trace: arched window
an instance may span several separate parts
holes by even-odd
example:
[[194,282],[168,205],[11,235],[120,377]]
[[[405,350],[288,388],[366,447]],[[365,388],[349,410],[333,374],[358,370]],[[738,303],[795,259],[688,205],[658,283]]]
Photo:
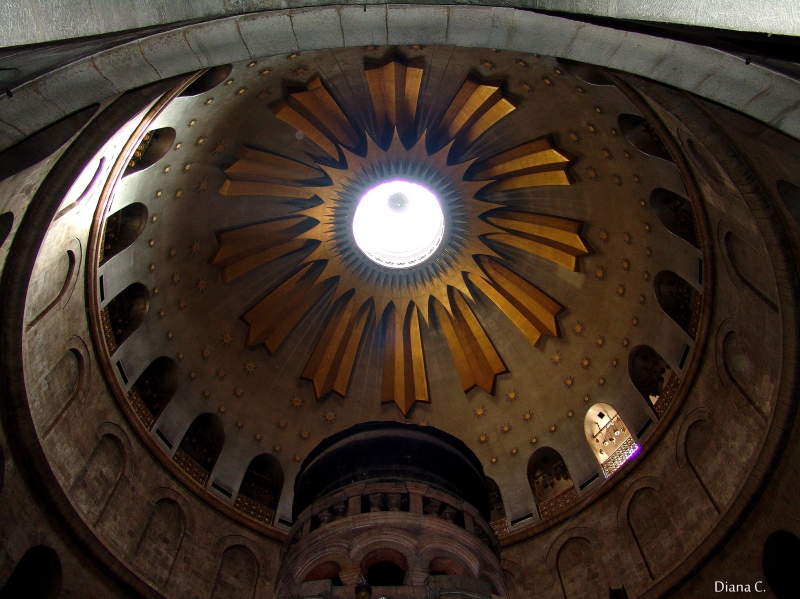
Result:
[[102,264],[134,243],[144,229],[147,222],[148,212],[147,208],[144,204],[136,202],[125,207],[106,218],[100,257],[100,263]]
[[490,524],[495,533],[499,536],[504,535],[508,533],[508,522],[502,497],[500,490],[495,481],[486,476],[486,480],[489,493],[490,509]]
[[59,558],[55,550],[45,546],[36,546],[29,549],[18,562],[8,580],[0,591],[0,599],[15,599],[19,598],[32,599],[57,599],[60,595],[62,583],[62,570]]
[[[138,378],[129,391],[129,398],[135,409],[147,426],[148,430],[161,414],[166,406],[175,394],[179,385],[180,377],[177,364],[170,358],[162,356],[153,361]],[[146,418],[148,412],[150,416]]]
[[273,522],[284,482],[284,477],[282,469],[277,459],[269,454],[262,454],[255,457],[250,463],[242,481],[234,506],[257,519],[269,524]]
[[628,142],[644,154],[668,161],[673,162],[672,158],[663,142],[647,120],[640,116],[629,114],[620,114],[618,118],[618,123],[619,129]]
[[232,65],[228,64],[214,67],[209,69],[188,86],[179,96],[186,97],[196,96],[209,91],[224,81],[230,74],[232,70]]
[[144,321],[149,308],[149,291],[142,283],[134,283],[126,288],[110,301],[107,307],[109,320],[115,344],[115,348],[109,348],[112,352],[124,342]]
[[167,127],[148,131],[141,140],[129,162],[122,176],[127,176],[145,169],[155,164],[159,160],[168,152],[176,138],[176,132],[172,127]]
[[654,278],[654,288],[657,300],[660,306],[668,316],[678,324],[691,338],[695,339],[698,329],[702,305],[702,296],[694,287],[681,277],[672,271],[662,271]]
[[215,414],[205,413],[197,417],[192,423],[183,438],[175,455],[175,460],[195,481],[204,486],[223,448],[225,437],[224,426],[221,419]]
[[654,409],[660,418],[664,414],[679,384],[679,379],[666,362],[655,350],[648,346],[643,345],[635,348],[631,353],[629,359],[629,375],[635,387]]
[[584,429],[587,440],[604,473],[605,478],[609,478],[626,461],[638,451],[639,447],[629,429],[613,407],[604,403],[599,403],[594,405],[587,411],[584,422]]
[[538,507],[541,517],[545,518],[559,513],[577,501],[577,493],[567,467],[560,453],[549,447],[542,447],[532,454],[528,461],[527,472],[528,481]]
[[689,200],[671,191],[658,187],[651,192],[650,200],[651,206],[664,227],[672,233],[697,247],[698,245],[693,209]]

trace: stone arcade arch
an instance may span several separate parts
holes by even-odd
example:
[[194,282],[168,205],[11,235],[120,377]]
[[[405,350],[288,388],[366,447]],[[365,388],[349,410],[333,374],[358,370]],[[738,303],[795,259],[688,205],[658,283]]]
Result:
[[127,176],[144,170],[156,164],[170,149],[177,136],[175,129],[168,127],[164,127],[147,132],[143,137],[130,160],[128,165],[124,172],[123,176]]
[[243,479],[235,503],[237,508],[266,523],[272,524],[282,491],[284,483],[284,475],[280,463],[272,454],[260,454],[251,460]]
[[495,533],[500,536],[508,533],[508,521],[504,504],[501,492],[497,484],[494,480],[487,476],[486,480],[489,493],[490,506],[491,510],[490,520],[490,524]]
[[180,381],[180,375],[176,362],[170,358],[162,356],[153,361],[136,380],[128,394],[130,400],[145,426],[149,429],[175,395]]
[[144,321],[148,313],[150,302],[150,294],[147,288],[141,283],[133,283],[126,288],[113,298],[106,307],[114,343],[114,347],[109,349],[113,352],[138,329]]
[[650,195],[650,204],[659,220],[667,230],[694,246],[698,247],[698,241],[693,207],[688,199],[678,194],[663,188],[655,188]]
[[205,485],[223,448],[225,440],[225,432],[223,423],[220,417],[212,413],[204,413],[195,418],[185,434],[174,457],[175,461],[199,484]]
[[573,482],[563,458],[558,451],[549,447],[541,447],[530,456],[527,467],[527,478],[541,517],[543,519],[559,513],[577,501],[578,496]]
[[629,374],[632,382],[641,395],[648,403],[659,417],[663,417],[676,391],[680,381],[666,361],[652,348],[644,344],[633,349],[630,354],[628,364]]
[[143,203],[135,202],[124,207],[110,216],[106,219],[99,259],[101,265],[134,243],[141,234],[146,226],[148,215],[147,207]]
[[686,332],[693,341],[696,337],[699,325],[702,307],[702,295],[687,281],[672,271],[667,270],[657,273],[654,282],[655,295],[660,306],[668,316]]
[[588,444],[601,466],[604,475],[607,479],[638,451],[639,447],[633,435],[615,409],[607,403],[597,403],[587,410],[584,421],[584,429]]
[[644,154],[665,160],[670,162],[674,162],[663,142],[648,121],[642,117],[631,114],[621,114],[618,118],[618,124],[620,131],[630,144]]

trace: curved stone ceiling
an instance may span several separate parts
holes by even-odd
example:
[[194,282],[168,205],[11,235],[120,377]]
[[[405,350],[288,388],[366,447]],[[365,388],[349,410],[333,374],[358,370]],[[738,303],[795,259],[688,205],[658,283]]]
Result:
[[[576,485],[597,476],[604,454],[591,447],[584,430],[584,412],[599,401],[615,408],[632,434],[650,427],[664,412],[691,360],[702,304],[702,257],[690,200],[679,169],[640,110],[611,80],[588,67],[520,53],[421,46],[389,48],[369,47],[286,55],[238,64],[204,89],[188,89],[158,110],[127,169],[97,213],[105,228],[94,229],[99,251],[95,331],[109,343],[105,369],[129,414],[173,457],[196,416],[215,412],[224,424],[225,445],[204,482],[222,489],[237,489],[253,456],[272,452],[290,482],[304,457],[321,439],[361,421],[391,419],[437,426],[461,438],[476,452],[501,490],[510,520],[537,511],[526,474],[527,456],[544,444],[561,453]],[[444,243],[431,260],[399,276],[368,264],[349,238],[348,219],[358,190],[399,173],[437,188],[449,219]],[[629,375],[646,345],[662,369],[655,397]],[[142,388],[157,365],[167,394],[142,398]],[[684,297],[680,314],[659,304],[660,284]],[[286,484],[277,512],[288,519],[292,485]],[[115,318],[125,304],[124,323]]]

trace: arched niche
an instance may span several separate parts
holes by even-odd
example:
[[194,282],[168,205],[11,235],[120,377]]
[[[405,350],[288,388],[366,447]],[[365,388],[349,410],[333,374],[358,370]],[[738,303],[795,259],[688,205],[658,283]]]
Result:
[[779,530],[771,533],[767,538],[764,545],[762,556],[762,569],[767,583],[777,599],[787,599],[796,597],[797,591],[797,569],[800,564],[800,539],[791,532],[784,530]]
[[778,180],[776,184],[778,192],[780,196],[790,213],[800,222],[800,187],[785,180]]
[[158,587],[164,587],[169,579],[175,561],[186,531],[186,516],[181,507],[177,502],[169,498],[160,498],[155,504],[149,514],[134,550],[132,561],[137,570],[144,574],[146,578]]
[[175,455],[178,461],[187,457],[204,471],[206,479],[213,469],[224,445],[225,437],[224,425],[220,417],[212,413],[204,413],[197,417],[192,423],[185,434],[179,446],[179,452],[183,456]]
[[138,378],[131,389],[151,414],[154,420],[158,418],[177,391],[180,380],[178,365],[171,358],[162,356],[153,361]]
[[666,409],[659,404],[667,405],[671,398],[673,390],[667,387],[673,377],[674,373],[665,360],[651,347],[643,345],[633,349],[630,355],[628,364],[631,381],[642,396],[660,417]]
[[148,215],[147,207],[143,203],[136,202],[125,207],[106,218],[103,235],[102,250],[100,262],[102,264],[134,243],[146,226]]
[[618,126],[620,131],[630,144],[644,154],[665,160],[670,162],[674,162],[666,147],[663,142],[647,120],[640,116],[629,114],[620,114],[618,118]]
[[486,477],[486,481],[489,494],[490,508],[490,524],[495,533],[499,536],[508,533],[508,522],[502,496],[499,487],[493,479]]
[[586,538],[578,536],[570,539],[563,544],[556,557],[556,568],[564,599],[590,598],[594,599],[605,598],[608,594],[609,585],[608,580],[608,574],[603,566],[600,550]]
[[695,220],[692,206],[689,200],[673,192],[663,188],[656,188],[651,192],[650,203],[659,220],[667,230],[696,247],[698,247],[698,241],[695,226]]
[[98,521],[124,473],[125,465],[125,454],[121,441],[110,435],[103,435],[87,460],[83,468],[70,489],[73,501],[78,508],[93,525]]
[[251,550],[245,545],[232,545],[224,550],[212,592],[211,599],[251,599],[255,596],[259,573],[259,566],[257,558]]
[[76,112],[44,128],[0,153],[0,181],[18,173],[34,165],[52,154],[83,128],[99,109],[99,104],[95,104]]
[[328,560],[314,566],[306,576],[304,582],[324,580],[330,580],[333,586],[344,586],[340,577],[341,565],[333,560]]
[[585,63],[559,58],[557,61],[560,67],[571,75],[588,84],[598,86],[607,86],[614,85],[593,66]]
[[584,429],[587,440],[607,479],[626,462],[640,448],[631,432],[615,409],[607,403],[597,403],[587,410],[584,421]]
[[702,306],[702,295],[690,284],[676,273],[666,270],[658,273],[654,280],[654,287],[656,298],[662,310],[686,332],[692,339],[696,338]]
[[[116,347],[120,346],[144,321],[149,309],[150,294],[147,288],[142,283],[133,283],[112,299],[107,306],[109,319]],[[117,348],[111,348],[113,352]]]
[[19,598],[32,599],[57,599],[60,595],[62,584],[62,567],[57,553],[52,548],[40,545],[30,548],[17,563],[12,573],[0,591],[0,599],[15,599]]
[[398,551],[390,548],[383,548],[371,551],[362,560],[360,565],[362,575],[370,586],[399,586],[403,585],[408,567],[406,557]]
[[239,509],[249,514],[255,518],[271,524],[274,518],[284,483],[284,475],[281,465],[275,457],[269,454],[260,454],[251,460],[240,486],[235,505]]
[[209,69],[188,86],[180,95],[180,97],[189,97],[196,96],[211,90],[224,81],[230,75],[232,68],[231,64],[217,66]]
[[553,448],[547,447],[541,447],[530,456],[527,467],[527,476],[530,487],[542,518],[546,518],[562,511],[577,500],[577,495],[572,478],[561,454]]
[[170,127],[166,127],[149,131],[145,134],[133,154],[123,174],[124,177],[146,169],[158,162],[170,149],[176,138],[176,131]]
[[1,247],[10,234],[13,227],[14,220],[14,216],[12,212],[6,212],[1,214],[0,215],[0,245]]

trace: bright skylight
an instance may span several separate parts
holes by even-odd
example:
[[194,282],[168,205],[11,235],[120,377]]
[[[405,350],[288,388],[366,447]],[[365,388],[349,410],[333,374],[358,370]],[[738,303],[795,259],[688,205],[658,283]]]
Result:
[[430,190],[419,184],[403,180],[394,180],[377,185],[366,192],[359,201],[353,220],[353,233],[358,246],[372,261],[389,268],[408,268],[421,263],[431,256],[442,241],[444,230],[444,216],[438,199]]

